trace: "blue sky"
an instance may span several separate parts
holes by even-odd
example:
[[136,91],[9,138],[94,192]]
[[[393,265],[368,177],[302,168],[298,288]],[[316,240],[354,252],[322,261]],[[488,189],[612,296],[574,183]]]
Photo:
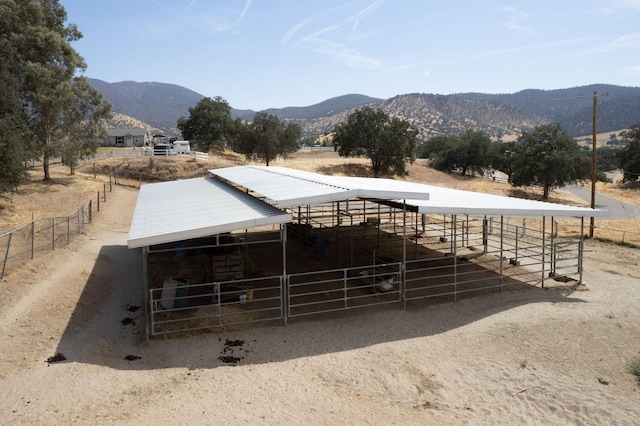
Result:
[[640,0],[473,1],[369,0],[114,0],[106,1],[60,0],[68,15],[68,22],[77,24],[84,37],[72,45],[87,61],[86,76],[112,82],[130,80],[142,82],[152,81],[181,85],[209,97],[222,96],[234,108],[259,110],[272,107],[308,106],[336,96],[353,93],[385,98],[408,93],[429,93],[448,94],[461,92],[510,93],[525,89],[558,89],[595,83],[640,86]]

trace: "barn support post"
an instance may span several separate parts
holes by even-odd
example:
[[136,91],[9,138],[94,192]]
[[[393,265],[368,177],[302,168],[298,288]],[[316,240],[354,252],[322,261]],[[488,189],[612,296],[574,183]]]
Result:
[[499,266],[500,272],[500,292],[504,291],[503,290],[504,282],[504,217],[500,215],[500,262]]
[[336,202],[338,203],[335,203],[336,207],[337,226],[336,227],[336,254],[337,264],[341,266],[341,246],[342,246],[340,238],[341,223],[342,221],[340,210],[340,202]]
[[416,211],[414,217],[415,215],[415,234],[414,255],[414,260],[418,258],[419,237],[418,216],[418,212]]
[[406,253],[406,228],[407,222],[406,218],[407,214],[406,207],[406,199],[403,199],[403,256],[400,273],[401,274],[400,281],[400,293],[402,309],[406,311],[406,260],[407,262]]
[[542,246],[541,269],[541,287],[544,288],[545,280],[545,268],[546,252],[545,247],[546,249],[546,216],[542,216]]
[[584,217],[580,217],[581,222],[580,227],[580,231],[581,231],[579,244],[578,257],[578,263],[579,279],[578,284],[582,284],[583,278],[583,265],[584,243]]
[[457,301],[457,293],[458,291],[457,286],[458,282],[457,259],[457,215],[452,215],[452,227],[451,231],[452,247],[453,264],[454,292],[454,301]]
[[488,251],[488,225],[487,216],[485,215],[483,219],[482,230],[482,234],[483,252],[481,253],[486,254]]
[[379,252],[380,251],[381,235],[380,227],[381,221],[381,206],[378,202],[377,207],[377,212],[378,224],[376,225],[377,229],[377,241],[376,248]]
[[284,325],[288,325],[289,307],[290,287],[290,281],[287,274],[287,228],[286,224],[281,226],[282,254],[283,257],[281,291],[281,316],[283,317]]
[[550,270],[549,272],[550,276],[555,276],[557,271],[557,247],[555,247],[554,238],[554,219],[552,215],[551,220],[550,246],[549,244],[550,251]]
[[151,315],[152,310],[150,304],[151,302],[149,296],[149,273],[148,268],[149,248],[150,247],[146,246],[142,248],[142,280],[143,302],[143,312],[145,320],[145,338],[148,342],[153,325],[153,318]]

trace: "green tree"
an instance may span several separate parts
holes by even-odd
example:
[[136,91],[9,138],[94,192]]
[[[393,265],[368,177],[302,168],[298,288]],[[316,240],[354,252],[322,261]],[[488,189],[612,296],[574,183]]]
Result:
[[184,140],[189,140],[200,149],[207,151],[212,149],[221,150],[226,147],[227,138],[232,127],[231,108],[227,101],[218,96],[212,99],[208,97],[202,99],[193,107],[189,108],[189,118],[181,117],[177,123],[177,127],[181,132]]
[[625,146],[617,151],[616,156],[618,167],[623,170],[623,182],[636,182],[640,177],[640,124],[635,124],[630,129],[621,133],[621,136],[626,143]]
[[489,149],[490,151],[491,141],[488,135],[482,131],[472,130],[468,130],[460,136],[460,143],[456,152],[457,166],[463,177],[467,172],[474,173],[483,174],[490,164]]
[[512,165],[513,169],[509,182],[514,186],[537,185],[543,187],[543,199],[548,199],[549,193],[552,188],[561,186],[581,180],[589,179],[591,167],[588,159],[582,152],[576,141],[557,125],[544,125],[536,127],[531,133],[524,132],[518,139]]
[[514,142],[506,142],[498,141],[492,143],[489,152],[490,161],[491,167],[504,173],[509,177],[511,176],[513,169],[513,165],[514,155],[516,151],[516,147]]
[[15,42],[17,32],[21,25],[20,7],[12,2],[0,4],[0,85],[2,92],[0,99],[0,196],[15,190],[27,177],[25,163],[34,157],[33,147],[34,137],[28,126],[28,117],[22,103],[21,72],[18,47]]
[[402,176],[406,175],[406,163],[415,161],[415,155],[418,131],[407,122],[396,118],[391,118],[381,110],[375,110],[370,107],[363,107],[349,115],[346,122],[336,126],[333,140],[334,146],[340,156],[365,156],[371,159],[373,173],[375,177],[392,172],[397,175]]
[[[15,3],[24,8],[21,15],[24,20],[14,39],[18,47],[24,85],[23,99],[26,103],[30,127],[37,137],[38,150],[42,157],[44,180],[50,180],[49,165],[52,157],[61,153],[63,140],[68,137],[65,130],[74,126],[73,120],[80,122],[93,119],[93,112],[105,118],[104,111],[110,112],[110,106],[102,100],[102,96],[91,87],[83,77],[76,77],[76,73],[86,68],[83,58],[71,47],[70,43],[79,39],[83,36],[74,24],[65,25],[67,13],[57,0],[42,0]],[[94,110],[79,107],[90,98]],[[78,107],[88,115],[78,113]]]
[[111,105],[102,101],[102,95],[88,81],[85,77],[76,77],[73,86],[76,106],[65,111],[63,123],[63,136],[59,144],[63,162],[70,169],[73,175],[79,159],[96,152],[101,143],[107,136],[104,121],[111,116]]
[[240,120],[236,120],[234,124],[234,148],[239,152],[245,155],[247,159],[258,159],[264,161],[268,167],[270,162],[280,156],[285,156],[298,150],[298,144],[301,133],[300,127],[296,124],[292,123],[286,124],[280,121],[277,116],[263,112],[256,114],[252,123],[244,123]]
[[426,155],[431,161],[431,166],[438,170],[449,172],[459,171],[464,177],[469,172],[483,174],[485,170],[489,167],[491,162],[490,151],[491,141],[488,135],[481,131],[472,130],[468,130],[461,135],[439,136],[431,138],[425,143],[421,150],[421,155]]

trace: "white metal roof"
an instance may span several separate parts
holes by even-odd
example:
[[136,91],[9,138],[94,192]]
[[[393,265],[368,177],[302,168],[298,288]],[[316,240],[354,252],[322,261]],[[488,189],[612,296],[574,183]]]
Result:
[[355,197],[402,201],[409,205],[416,207],[419,213],[426,213],[520,216],[539,217],[543,216],[566,217],[609,217],[609,211],[572,206],[447,188],[389,179],[331,176],[281,167],[238,166],[227,168],[209,170],[213,174],[273,200],[277,206],[282,208],[317,203],[343,200]]
[[238,190],[212,177],[208,177],[144,185],[140,189],[128,237],[128,248],[141,247],[213,235],[240,229],[258,226],[291,222],[291,215]]
[[[419,213],[487,215],[538,217],[544,216],[563,217],[609,217],[608,211],[459,190],[387,179],[330,176],[279,167],[259,167],[239,166],[209,171],[213,174],[272,200],[280,208],[352,199],[356,197],[400,202],[416,208]],[[141,187],[134,213],[128,239],[128,247],[134,248],[190,239],[259,226],[286,223],[292,220],[291,215],[213,177],[209,177],[145,185]]]
[[406,203],[416,207],[419,213],[431,213],[506,216],[535,217],[610,217],[610,212],[605,210],[593,209],[540,201],[467,191],[425,185],[432,196],[428,201],[420,200],[406,200]]
[[401,198],[428,199],[429,195],[421,185],[385,179],[358,178],[334,176],[329,176],[280,167],[248,166],[239,166],[226,168],[208,170],[212,174],[257,193],[273,201],[277,207],[284,208],[358,198],[373,198],[389,200]]

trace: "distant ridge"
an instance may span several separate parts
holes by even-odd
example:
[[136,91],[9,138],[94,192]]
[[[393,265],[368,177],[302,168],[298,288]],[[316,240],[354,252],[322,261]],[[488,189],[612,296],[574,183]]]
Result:
[[[553,90],[526,89],[512,94],[461,93],[450,95],[427,94],[417,93],[399,95],[385,100],[360,94],[349,94],[329,99],[314,105],[299,107],[272,108],[264,111],[277,116],[282,120],[299,124],[303,128],[303,137],[316,137],[330,133],[336,125],[344,121],[350,112],[364,105],[380,108],[390,115],[406,119],[419,129],[423,138],[444,134],[457,134],[469,129],[482,130],[495,137],[517,134],[544,123],[559,124],[573,136],[589,135],[592,127],[592,99],[594,91],[600,94],[598,101],[598,131],[603,132],[620,130],[640,122],[640,88],[600,84],[592,85]],[[177,134],[176,124],[179,118],[188,115],[188,109],[196,105],[204,96],[187,88],[171,84],[151,82],[142,83],[130,81],[110,83],[95,79],[89,80],[112,103],[114,111],[137,119],[167,134]],[[251,121],[257,112],[252,110],[240,110],[232,108],[232,117]]]

